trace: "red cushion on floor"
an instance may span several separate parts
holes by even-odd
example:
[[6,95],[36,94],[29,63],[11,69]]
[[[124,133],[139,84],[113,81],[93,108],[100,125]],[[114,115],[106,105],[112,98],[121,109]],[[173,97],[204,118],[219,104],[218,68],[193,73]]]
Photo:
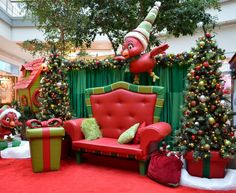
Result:
[[174,155],[170,156],[166,156],[166,154],[165,153],[155,152],[151,155],[151,159],[149,164],[148,171],[147,175],[152,179],[163,184],[173,186],[178,186],[180,181],[181,173],[181,169],[183,164],[181,160],[175,156]]
[[134,145],[135,144],[139,144],[140,142],[140,135],[144,128],[145,128],[146,124],[146,122],[143,122],[139,127],[137,131],[133,140]]
[[94,140],[83,140],[73,141],[73,149],[78,149],[83,148],[85,149],[98,151],[112,153],[131,155],[141,156],[142,155],[142,151],[139,144],[119,144],[117,139],[113,138],[108,138],[102,137],[102,138]]

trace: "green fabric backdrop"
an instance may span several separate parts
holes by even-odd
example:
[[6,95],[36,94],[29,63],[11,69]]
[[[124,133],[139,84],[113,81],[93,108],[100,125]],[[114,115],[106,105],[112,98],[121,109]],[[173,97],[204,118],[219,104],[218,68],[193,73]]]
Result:
[[[169,123],[172,125],[173,133],[166,139],[171,143],[175,132],[179,125],[179,121],[181,114],[180,108],[183,102],[183,91],[185,87],[185,79],[187,71],[187,66],[183,66],[173,65],[173,67],[167,67],[157,66],[154,71],[161,79],[153,83],[151,78],[146,74],[140,74],[140,85],[157,85],[164,86],[166,91],[164,108],[161,116],[161,120]],[[84,100],[84,89],[88,88],[100,86],[104,86],[121,80],[133,83],[133,75],[123,69],[117,70],[104,69],[96,70],[83,69],[76,71],[69,71],[68,76],[70,91],[71,105],[73,112],[74,117],[87,117],[86,107]]]

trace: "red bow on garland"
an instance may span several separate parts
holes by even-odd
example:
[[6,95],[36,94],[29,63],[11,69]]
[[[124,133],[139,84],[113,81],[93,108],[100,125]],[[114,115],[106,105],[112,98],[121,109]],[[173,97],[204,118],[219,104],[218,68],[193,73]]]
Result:
[[31,128],[35,128],[48,127],[58,127],[62,125],[62,120],[58,118],[53,118],[49,119],[50,120],[40,122],[39,120],[35,119],[28,120],[26,123],[27,126]]

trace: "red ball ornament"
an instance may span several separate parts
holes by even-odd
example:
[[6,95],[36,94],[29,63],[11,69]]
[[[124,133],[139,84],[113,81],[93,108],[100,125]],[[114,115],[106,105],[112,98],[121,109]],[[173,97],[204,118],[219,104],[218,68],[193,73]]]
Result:
[[216,84],[216,88],[219,89],[221,88],[221,86],[218,82],[218,84]]
[[190,113],[189,111],[185,111],[184,113],[187,117]]
[[203,131],[202,130],[198,130],[198,134],[201,135],[203,134]]
[[198,76],[194,77],[198,80],[201,78]]
[[208,39],[209,37],[210,39],[211,35],[210,33],[206,33],[205,35]]
[[194,75],[195,71],[193,70],[191,70],[190,74],[191,72],[191,75]]
[[201,68],[201,66],[196,66],[195,68],[198,72]]
[[203,64],[204,67],[209,67],[209,65],[208,61],[205,61]]
[[192,107],[196,106],[196,101],[191,101],[191,106],[194,106]]
[[193,135],[191,136],[192,140],[195,140],[196,139],[195,135]]

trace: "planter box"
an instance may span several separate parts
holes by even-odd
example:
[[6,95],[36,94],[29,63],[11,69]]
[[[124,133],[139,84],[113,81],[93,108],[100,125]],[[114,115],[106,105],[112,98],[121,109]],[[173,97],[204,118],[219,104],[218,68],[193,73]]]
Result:
[[186,161],[186,168],[189,174],[193,176],[211,178],[224,178],[225,174],[225,169],[229,161],[229,159],[227,159],[221,158],[218,152],[219,151],[211,151],[211,158],[209,158],[201,160],[194,160],[193,156],[193,152],[188,152],[184,157]]

